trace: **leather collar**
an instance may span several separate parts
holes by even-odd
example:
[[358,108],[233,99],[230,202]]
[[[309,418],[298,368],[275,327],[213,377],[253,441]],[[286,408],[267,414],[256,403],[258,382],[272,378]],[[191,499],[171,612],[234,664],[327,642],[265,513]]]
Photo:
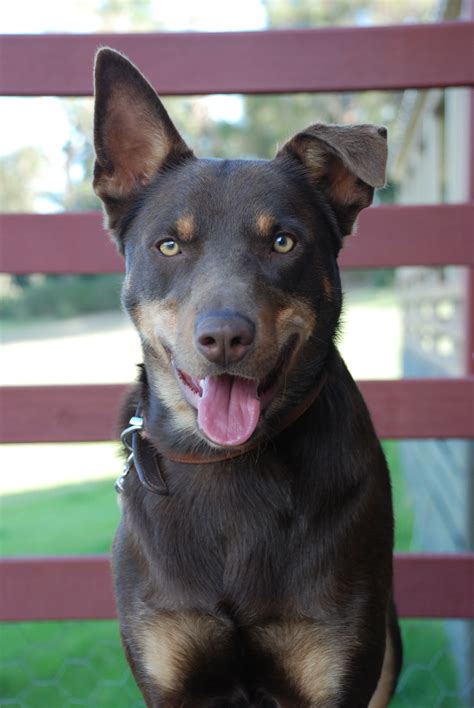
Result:
[[[196,451],[183,453],[173,449],[157,450],[149,443],[144,435],[145,425],[141,412],[141,404],[139,404],[134,415],[129,422],[129,426],[122,431],[121,436],[122,443],[130,453],[122,474],[116,482],[115,487],[117,492],[123,492],[123,483],[131,468],[134,467],[143,486],[150,492],[160,495],[169,495],[170,493],[159,464],[159,456],[175,462],[190,464],[209,464],[221,462],[237,458],[258,448],[262,441],[259,441],[230,450],[201,453]],[[327,380],[327,372],[324,371],[316,386],[300,404],[290,411],[281,422],[275,434],[279,434],[294,423],[310,408],[321,392]]]

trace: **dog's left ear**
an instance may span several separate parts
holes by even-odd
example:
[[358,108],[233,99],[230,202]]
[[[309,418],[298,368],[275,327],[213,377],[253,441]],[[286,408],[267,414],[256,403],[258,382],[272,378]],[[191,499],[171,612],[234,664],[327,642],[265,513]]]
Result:
[[193,155],[173,124],[154,89],[141,73],[128,59],[118,52],[109,48],[103,48],[97,53],[94,72],[95,88],[94,139],[96,157],[93,186],[96,193],[103,201],[108,218],[108,227],[113,233],[120,224],[121,217],[129,211],[130,204],[164,167],[181,162]]
[[304,167],[310,181],[324,193],[334,212],[342,236],[348,235],[352,230],[359,211],[370,205],[373,198],[374,188],[384,186],[387,155],[387,132],[385,128],[372,125],[351,125],[347,126],[316,124],[295,136],[282,147],[276,159],[286,156],[291,156],[299,160]]

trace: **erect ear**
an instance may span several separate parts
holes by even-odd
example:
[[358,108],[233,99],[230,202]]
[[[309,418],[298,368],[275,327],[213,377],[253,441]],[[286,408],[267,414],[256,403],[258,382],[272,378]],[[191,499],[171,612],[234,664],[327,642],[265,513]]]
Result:
[[315,124],[295,136],[283,146],[276,158],[290,155],[297,158],[303,165],[311,182],[324,192],[333,210],[342,236],[350,234],[359,211],[371,204],[375,187],[383,187],[385,183],[385,172],[387,156],[387,132],[385,128],[372,125],[351,125],[347,126]]
[[108,217],[108,227],[113,230],[119,226],[120,220],[130,207],[130,203],[139,193],[166,164],[177,163],[193,155],[177,131],[153,88],[133,64],[118,52],[109,48],[103,48],[97,52],[94,71],[95,91],[94,137],[96,157],[93,186],[96,193],[103,201]]

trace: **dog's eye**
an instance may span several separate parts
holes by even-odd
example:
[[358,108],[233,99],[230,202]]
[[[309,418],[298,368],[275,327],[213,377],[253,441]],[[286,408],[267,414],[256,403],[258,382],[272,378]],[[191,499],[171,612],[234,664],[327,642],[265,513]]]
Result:
[[174,256],[180,253],[181,251],[177,242],[171,239],[166,239],[156,244],[156,246],[161,253],[165,256]]
[[280,254],[285,254],[290,252],[294,248],[295,244],[294,239],[290,236],[284,233],[279,233],[276,237],[273,243],[273,250]]

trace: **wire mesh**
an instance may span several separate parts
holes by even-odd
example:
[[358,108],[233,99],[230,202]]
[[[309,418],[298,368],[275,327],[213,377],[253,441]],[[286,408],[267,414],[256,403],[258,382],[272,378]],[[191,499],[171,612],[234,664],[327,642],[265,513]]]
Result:
[[[144,704],[130,674],[123,655],[119,639],[117,623],[111,621],[69,622],[20,623],[3,625],[1,647],[1,690],[0,705],[21,708],[65,708],[71,706],[85,706],[97,708],[143,708]],[[402,626],[405,649],[405,661],[396,696],[390,705],[395,708],[469,708],[473,705],[474,689],[472,674],[473,647],[471,642],[473,623],[456,621],[404,620]],[[453,646],[453,637],[457,637],[457,643]]]

